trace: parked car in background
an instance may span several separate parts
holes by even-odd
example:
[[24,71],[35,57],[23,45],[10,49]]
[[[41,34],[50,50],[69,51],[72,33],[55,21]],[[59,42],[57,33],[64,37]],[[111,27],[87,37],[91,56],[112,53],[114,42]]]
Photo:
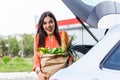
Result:
[[[52,76],[51,76],[50,80],[120,80],[120,4],[119,2],[111,1],[104,1],[95,6],[85,6],[85,5],[82,1],[78,0],[63,0],[63,1],[67,6],[75,15],[78,20],[82,18],[85,21],[90,25],[93,27],[98,28],[100,27],[108,29],[108,30],[104,37],[100,40],[82,57],[77,61],[70,66],[66,68],[62,69],[57,72]],[[81,8],[81,10],[78,9]],[[84,13],[86,14],[81,14]],[[90,11],[87,11],[88,10]]]

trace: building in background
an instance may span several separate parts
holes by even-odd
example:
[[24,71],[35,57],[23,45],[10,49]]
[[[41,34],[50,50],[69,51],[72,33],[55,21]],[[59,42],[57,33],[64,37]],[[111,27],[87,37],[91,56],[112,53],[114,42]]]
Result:
[[[82,45],[80,44],[85,45],[89,45],[87,44],[92,45],[93,45],[97,43],[87,31],[88,30],[85,30],[83,26],[81,24],[76,18],[74,18],[70,19],[62,20],[58,21],[58,25],[60,30],[66,30],[67,31],[69,35],[74,35],[75,37],[75,41],[74,39],[73,44],[77,44],[78,46],[78,44]],[[85,24],[89,29],[95,36],[99,41],[104,35],[105,29],[103,29],[93,28],[89,26],[85,23]]]

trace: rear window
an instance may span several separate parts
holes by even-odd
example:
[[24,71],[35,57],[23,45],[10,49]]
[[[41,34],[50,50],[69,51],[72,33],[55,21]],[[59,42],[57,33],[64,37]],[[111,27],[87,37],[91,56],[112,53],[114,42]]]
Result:
[[120,70],[120,40],[109,53],[102,62],[101,64],[101,68],[103,68],[115,70]]

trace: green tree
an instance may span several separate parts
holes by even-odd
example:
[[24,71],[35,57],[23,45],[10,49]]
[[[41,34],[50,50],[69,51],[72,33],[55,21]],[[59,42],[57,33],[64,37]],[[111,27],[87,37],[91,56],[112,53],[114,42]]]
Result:
[[6,44],[7,40],[5,39],[1,36],[0,37],[0,47],[1,53],[0,53],[2,56],[7,55],[6,52],[7,52],[6,49],[7,51]]
[[19,48],[19,44],[16,38],[17,37],[10,37],[12,38],[8,38],[9,51],[9,53],[13,55],[14,56],[18,56],[18,53],[20,49]]
[[33,44],[34,40],[33,36],[35,35],[29,34],[24,34],[23,37],[23,42],[24,50],[24,54],[26,54],[26,56],[31,55],[33,55]]

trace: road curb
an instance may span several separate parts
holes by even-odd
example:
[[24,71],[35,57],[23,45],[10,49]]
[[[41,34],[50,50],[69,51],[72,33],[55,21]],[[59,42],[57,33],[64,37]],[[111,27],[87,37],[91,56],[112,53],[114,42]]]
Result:
[[35,72],[15,72],[1,73],[0,71],[0,80],[38,80],[38,78]]

